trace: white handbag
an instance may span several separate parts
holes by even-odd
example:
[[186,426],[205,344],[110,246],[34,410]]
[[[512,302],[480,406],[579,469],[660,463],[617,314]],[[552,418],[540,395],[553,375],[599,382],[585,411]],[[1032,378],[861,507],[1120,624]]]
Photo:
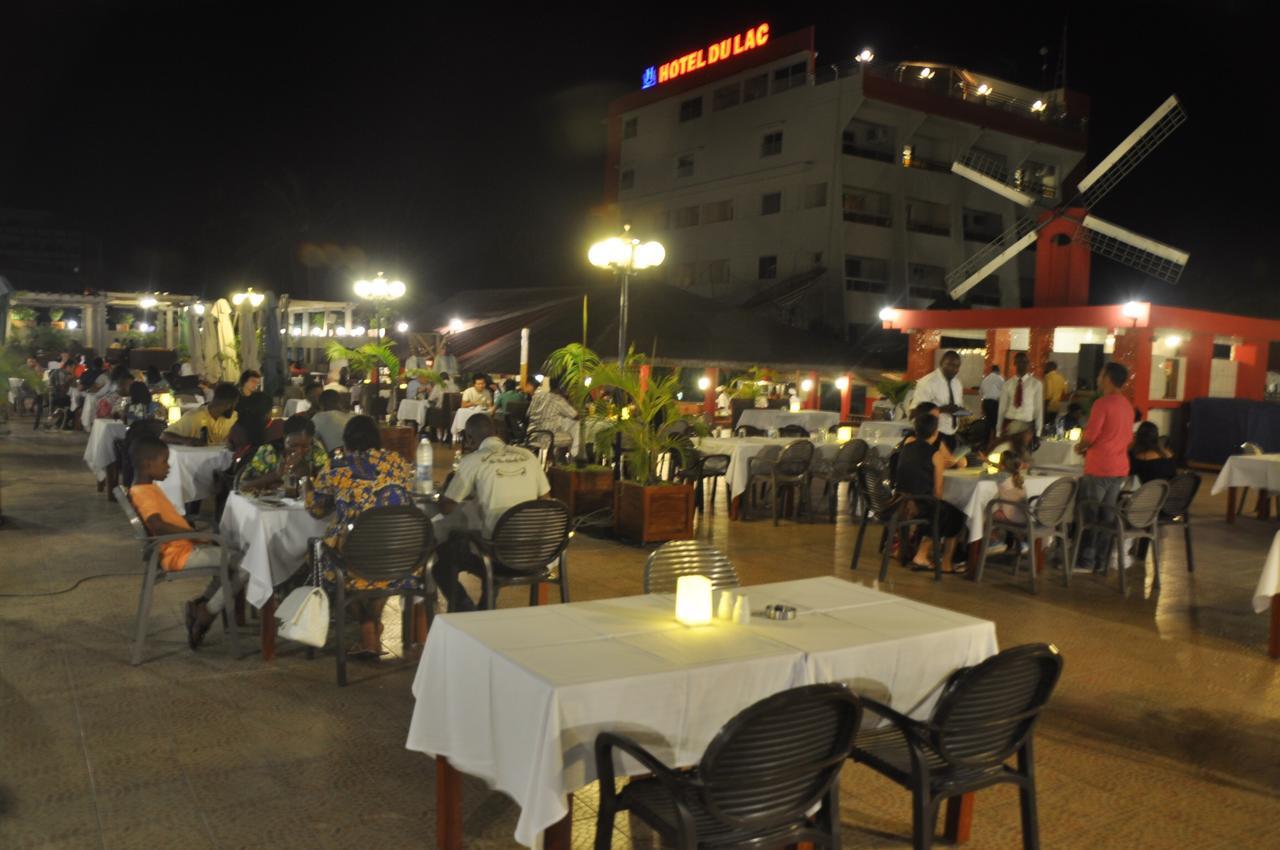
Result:
[[292,591],[278,606],[275,615],[280,622],[279,633],[282,637],[315,647],[322,647],[326,644],[329,627],[329,599],[321,586],[318,545],[313,563],[312,585],[299,587]]

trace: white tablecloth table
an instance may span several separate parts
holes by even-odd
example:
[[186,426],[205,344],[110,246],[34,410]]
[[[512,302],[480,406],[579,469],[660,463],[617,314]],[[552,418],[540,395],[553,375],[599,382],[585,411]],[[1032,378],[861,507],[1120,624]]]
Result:
[[[439,616],[432,626],[413,686],[415,702],[406,748],[446,758],[454,768],[479,777],[521,806],[514,840],[529,847],[567,812],[566,795],[596,780],[593,743],[600,731],[616,731],[636,739],[670,765],[692,766],[724,723],[747,706],[784,689],[817,682],[843,681],[856,691],[883,699],[916,717],[926,716],[947,676],[958,667],[975,664],[997,652],[994,624],[828,577],[743,588],[755,610],[775,601],[797,605],[801,615],[792,622],[773,622],[757,616],[745,627],[725,623],[689,629],[674,622],[672,596],[656,595]],[[638,764],[627,762],[623,770],[640,773]]]
[[1236,495],[1234,488],[1252,488],[1274,492],[1280,492],[1280,454],[1273,453],[1260,455],[1234,455],[1228,458],[1214,482],[1211,493],[1217,495],[1230,488],[1227,511],[1227,522],[1234,522],[1236,510]]
[[1280,658],[1280,532],[1274,538],[1263,567],[1252,601],[1255,613],[1262,614],[1271,611],[1268,651],[1269,657]]
[[1040,446],[1033,454],[1032,461],[1033,466],[1062,467],[1078,467],[1083,468],[1084,456],[1074,451],[1078,441],[1051,439],[1042,439]]
[[466,423],[471,417],[483,413],[487,413],[487,409],[480,407],[472,407],[468,408],[459,408],[455,414],[451,428],[451,432],[455,438],[460,438],[463,433]]
[[170,444],[169,449],[170,472],[163,481],[157,482],[162,490],[179,512],[183,512],[184,504],[212,497],[216,494],[216,475],[230,467],[233,453],[221,446],[201,447]]
[[250,576],[246,588],[246,600],[259,609],[271,600],[274,587],[292,576],[305,561],[308,538],[322,536],[327,525],[325,521],[312,517],[299,500],[282,500],[285,506],[272,506],[242,493],[230,493],[219,526],[220,533],[229,544],[242,550],[243,556],[240,567]]
[[307,399],[292,398],[285,401],[283,417],[287,418],[296,414],[304,413],[310,409],[311,405]]
[[800,425],[812,434],[819,431],[825,431],[839,423],[840,419],[838,412],[815,410],[807,410],[795,411],[771,409],[747,409],[741,415],[737,424],[750,426],[766,430],[784,427],[788,425]]
[[111,419],[95,419],[92,425],[88,442],[84,454],[84,460],[99,481],[105,480],[107,467],[115,462],[114,440],[124,439],[127,429],[122,421]]
[[397,410],[397,420],[402,423],[410,420],[416,422],[420,428],[427,424],[427,412],[430,404],[424,399],[402,399],[399,404]]
[[[741,437],[728,438],[706,437],[695,441],[697,447],[703,454],[725,454],[730,456],[730,463],[725,478],[732,498],[738,498],[747,490],[749,460],[768,446],[786,446],[799,438]],[[815,458],[833,459],[841,446],[837,443],[815,440]]]
[[907,420],[886,421],[882,420],[866,420],[860,424],[855,436],[870,443],[891,440],[894,446],[901,441],[903,431],[913,428],[911,422]]
[[[998,482],[996,478],[987,476],[979,469],[949,470],[944,473],[944,500],[962,511],[966,515],[969,534],[968,539],[970,543],[981,541],[984,533],[985,510],[990,501],[998,497]],[[1024,488],[1029,499],[1042,494],[1047,487],[1065,475],[1031,475],[1024,475]]]

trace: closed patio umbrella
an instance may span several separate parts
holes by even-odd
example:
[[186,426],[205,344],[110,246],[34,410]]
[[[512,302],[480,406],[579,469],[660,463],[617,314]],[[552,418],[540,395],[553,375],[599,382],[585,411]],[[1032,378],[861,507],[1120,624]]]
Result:
[[282,341],[280,331],[280,317],[277,299],[274,293],[268,291],[263,306],[263,336],[264,340],[261,365],[261,371],[263,375],[263,391],[273,398],[282,393],[286,380]]
[[260,365],[257,336],[257,310],[250,305],[247,299],[239,306],[240,324],[239,338],[240,346],[240,361],[243,369],[259,370]]
[[220,381],[237,382],[239,375],[239,367],[235,334],[231,314],[231,307],[226,299],[218,299],[213,308],[215,322],[217,347],[214,362],[210,368],[211,373],[215,374]]

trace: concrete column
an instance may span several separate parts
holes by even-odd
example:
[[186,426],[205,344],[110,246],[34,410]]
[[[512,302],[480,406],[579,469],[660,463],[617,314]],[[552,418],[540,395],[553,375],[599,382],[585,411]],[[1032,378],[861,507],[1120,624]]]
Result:
[[1125,330],[1123,334],[1117,334],[1114,353],[1110,359],[1129,368],[1129,378],[1123,390],[1134,406],[1145,418],[1149,405],[1149,396],[1151,373],[1151,356],[1153,337],[1152,328],[1131,328]]
[[708,389],[704,392],[703,407],[703,412],[709,416],[714,417],[716,410],[716,404],[718,380],[718,369],[714,367],[706,369],[706,374],[709,384]]
[[1029,333],[1029,348],[1028,353],[1032,374],[1041,379],[1044,377],[1043,367],[1045,362],[1052,359],[1053,355],[1054,333],[1054,328],[1030,328]]
[[1232,357],[1237,363],[1236,397],[1244,399],[1263,400],[1265,395],[1268,353],[1269,346],[1266,340],[1250,339],[1236,345],[1233,350]]
[[1208,396],[1210,388],[1214,339],[1212,334],[1194,333],[1181,347],[1180,352],[1185,358],[1185,367],[1186,371],[1184,401]]
[[907,380],[917,380],[935,369],[935,356],[940,344],[941,332],[934,330],[912,330],[909,335],[908,354]]
[[841,392],[840,420],[843,422],[848,421],[851,413],[851,400],[853,384],[853,376],[847,372],[843,376],[846,384]]
[[1008,356],[1011,335],[1008,329],[988,329],[986,333],[986,357],[985,364],[987,373],[992,366],[999,366],[1003,375],[1010,374]]
[[816,410],[820,408],[820,383],[819,374],[815,371],[808,372],[808,378],[812,383],[812,388],[803,401],[802,405],[804,409]]

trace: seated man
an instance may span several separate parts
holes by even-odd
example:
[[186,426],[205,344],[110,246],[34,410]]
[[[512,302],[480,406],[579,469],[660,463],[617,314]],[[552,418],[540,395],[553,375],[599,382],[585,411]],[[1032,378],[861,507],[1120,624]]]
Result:
[[[156,536],[187,533],[194,530],[155,482],[164,480],[169,472],[169,451],[165,443],[151,436],[142,436],[135,441],[132,448],[135,482],[128,492],[129,499],[151,535]],[[212,623],[225,606],[227,594],[220,585],[220,579],[215,576],[202,594],[186,603],[185,616],[189,645],[193,650],[197,649]],[[223,555],[218,545],[187,540],[172,540],[161,544],[160,565],[165,572],[181,571],[186,568],[217,566]],[[230,564],[233,597],[244,585],[248,576],[238,569],[240,555],[232,552]]]
[[315,438],[316,429],[313,420],[303,415],[293,415],[283,422],[283,438],[278,445],[275,441],[266,442],[258,448],[242,478],[240,489],[245,490],[262,490],[294,481],[303,476],[313,478],[328,466],[328,454]]
[[517,386],[517,382],[513,379],[507,379],[503,385],[503,391],[495,400],[495,405],[498,413],[506,414],[507,410],[507,404],[511,402],[523,402],[528,400],[524,393],[519,390]]
[[203,446],[207,445],[218,446],[226,443],[237,420],[235,409],[240,393],[235,385],[223,382],[214,388],[212,401],[187,412],[163,433],[164,442],[183,445]]
[[[507,445],[496,436],[494,422],[489,416],[477,415],[468,420],[465,426],[465,442],[477,448],[462,458],[439,504],[444,517],[436,520],[436,536],[443,544],[433,573],[449,604],[449,611],[472,610],[476,607],[458,583],[458,573],[463,570],[478,573],[483,570],[469,546],[469,535],[477,533],[488,539],[503,513],[522,502],[549,497],[550,487],[541,463],[536,456],[524,448]],[[459,510],[462,502],[473,497],[478,509],[478,516]]]
[[349,395],[332,389],[325,389],[321,394],[319,401],[319,411],[311,417],[315,427],[315,434],[325,451],[329,452],[342,447],[342,438],[343,430],[353,414],[346,408]]
[[440,407],[443,402],[443,398],[444,394],[458,391],[456,384],[453,382],[448,373],[440,373],[440,378],[439,382],[435,383],[428,397],[428,404],[434,407]]
[[473,379],[473,385],[463,392],[460,405],[464,408],[478,407],[488,410],[492,410],[494,405],[493,396],[487,388],[487,376],[480,374],[476,374]]

